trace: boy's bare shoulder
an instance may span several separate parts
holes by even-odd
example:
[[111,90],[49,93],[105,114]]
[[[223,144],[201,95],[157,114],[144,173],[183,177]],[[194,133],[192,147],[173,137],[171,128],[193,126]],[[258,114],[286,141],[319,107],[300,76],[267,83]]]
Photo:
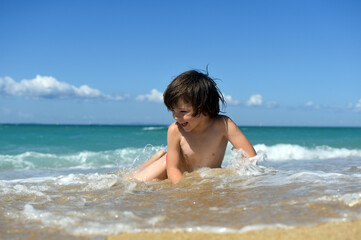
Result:
[[229,129],[231,129],[237,127],[237,126],[233,120],[229,117],[225,115],[219,115],[216,119],[216,124],[220,130],[226,134],[228,134]]
[[181,135],[178,124],[176,123],[178,122],[175,122],[171,124],[168,128],[168,136],[170,136],[174,137],[179,136]]
[[181,140],[181,134],[179,130],[179,127],[176,122],[173,122],[168,128],[167,137],[167,141],[168,147],[173,146],[175,146],[179,144]]
[[228,120],[233,121],[229,116],[225,115],[219,115],[219,117],[223,119],[224,120],[230,121]]
[[228,116],[224,115],[220,115],[215,119],[218,126],[219,125],[221,127],[227,128],[227,126],[230,121],[233,122]]
[[235,124],[235,122],[229,117],[225,115],[219,115],[219,121],[223,121],[223,123],[227,124],[232,123],[230,124]]

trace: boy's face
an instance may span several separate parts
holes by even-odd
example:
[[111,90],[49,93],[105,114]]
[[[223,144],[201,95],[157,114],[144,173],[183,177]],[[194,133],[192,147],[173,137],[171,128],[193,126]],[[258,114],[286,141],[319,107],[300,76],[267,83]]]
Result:
[[201,114],[197,116],[193,117],[193,108],[191,104],[186,102],[182,99],[179,99],[177,103],[174,107],[172,113],[173,113],[173,117],[177,122],[177,124],[183,128],[186,132],[189,132],[196,128],[200,122],[203,115]]

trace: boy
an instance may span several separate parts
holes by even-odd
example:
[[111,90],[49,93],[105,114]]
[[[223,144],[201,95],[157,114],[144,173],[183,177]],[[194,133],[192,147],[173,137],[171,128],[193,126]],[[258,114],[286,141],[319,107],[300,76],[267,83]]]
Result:
[[169,85],[164,93],[164,102],[170,112],[172,110],[173,118],[177,121],[169,126],[167,137],[168,152],[161,150],[134,171],[133,177],[142,181],[149,181],[155,179],[164,179],[168,178],[175,184],[181,180],[182,176],[185,171],[190,172],[202,167],[216,168],[220,168],[223,160],[228,141],[233,145],[235,149],[242,149],[247,153],[248,157],[254,157],[256,153],[252,145],[232,120],[228,117],[223,115],[219,115],[220,110],[219,106],[219,102],[225,103],[223,96],[212,79],[208,75],[197,71],[192,70],[183,73],[176,77]]

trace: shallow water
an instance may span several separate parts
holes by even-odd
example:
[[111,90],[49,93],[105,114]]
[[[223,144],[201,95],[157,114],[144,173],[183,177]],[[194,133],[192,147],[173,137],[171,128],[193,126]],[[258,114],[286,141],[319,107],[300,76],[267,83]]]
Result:
[[234,153],[228,145],[223,169],[200,169],[192,173],[187,173],[179,184],[173,186],[168,180],[145,183],[126,178],[128,172],[162,147],[153,147],[137,148],[130,146],[120,149],[85,150],[60,153],[53,150],[46,152],[33,152],[26,148],[22,152],[9,146],[0,156],[3,169],[0,173],[0,237],[7,239],[79,239],[84,238],[103,239],[107,235],[125,232],[154,231],[177,231],[240,232],[267,227],[282,227],[312,225],[332,221],[349,221],[361,218],[361,152],[360,148],[319,145],[313,147],[279,142],[273,145],[256,144],[255,148],[259,153],[258,165],[252,163],[241,154]]
[[172,185],[169,180],[144,183],[123,178],[128,170],[102,169],[101,173],[79,173],[62,175],[55,177],[1,181],[1,233],[9,237],[22,236],[21,230],[28,229],[25,233],[34,232],[42,233],[44,237],[62,238],[64,234],[74,237],[84,237],[103,236],[125,232],[176,230],[218,232],[238,232],[265,227],[310,225],[335,220],[347,221],[361,218],[361,172],[360,159],[335,159],[326,161],[320,160],[292,162],[261,162],[255,169],[252,164],[236,170],[231,164],[222,169],[202,169],[186,175],[184,180],[177,185]]

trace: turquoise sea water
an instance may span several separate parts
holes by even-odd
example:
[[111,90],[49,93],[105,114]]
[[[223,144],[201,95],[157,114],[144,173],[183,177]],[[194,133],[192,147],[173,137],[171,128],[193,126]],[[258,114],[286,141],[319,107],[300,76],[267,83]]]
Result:
[[[149,144],[157,148],[166,148],[167,126],[145,126],[73,125],[0,125],[0,170],[56,168],[79,167],[101,167],[111,165],[123,167],[128,167],[144,149]],[[306,153],[313,153],[315,158],[333,158],[336,151],[343,151],[345,157],[351,156],[353,151],[361,150],[361,128],[328,128],[306,127],[240,127],[243,132],[255,146],[275,149],[282,144],[287,149],[293,151],[294,157],[307,158]],[[332,148],[332,151],[321,153],[316,150]],[[275,158],[283,156],[272,155],[268,157]],[[301,148],[298,152],[294,148]],[[289,156],[290,161],[293,156]]]
[[347,221],[361,218],[361,128],[279,127],[239,127],[252,143],[260,156],[258,166],[248,162],[241,164],[240,156],[228,147],[222,169],[203,169],[187,174],[181,184],[174,186],[168,181],[141,183],[124,177],[130,170],[139,165],[159,149],[166,149],[167,126],[49,125],[4,125],[0,126],[0,235],[10,238],[22,238],[31,235],[49,237],[56,239],[85,237],[102,239],[106,235],[132,231],[153,231],[172,230],[223,232],[238,232],[265,227],[307,225],[338,220]]

